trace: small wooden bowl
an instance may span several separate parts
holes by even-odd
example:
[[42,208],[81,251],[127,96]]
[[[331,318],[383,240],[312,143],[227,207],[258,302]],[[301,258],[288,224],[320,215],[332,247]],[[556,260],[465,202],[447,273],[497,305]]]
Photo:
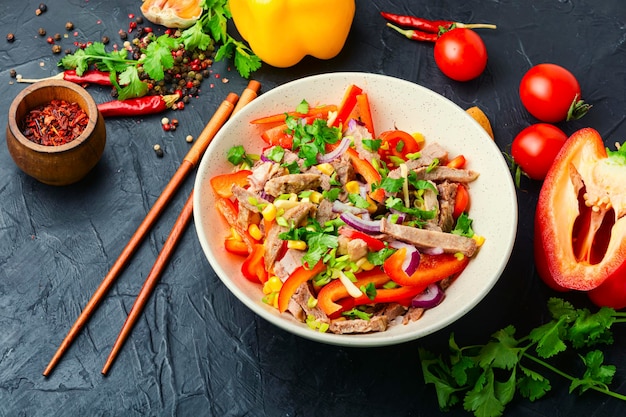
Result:
[[[10,107],[6,132],[6,138],[7,146],[12,157],[18,167],[27,174],[43,183],[51,185],[66,185],[74,183],[83,178],[97,163],[100,159],[104,150],[106,141],[106,131],[104,119],[100,113],[94,100],[85,89],[73,83],[62,80],[44,80],[36,83],[28,87],[16,96]],[[34,143],[25,136],[20,128],[21,123],[31,110],[49,103],[55,99],[63,100],[76,103],[85,111],[89,118],[88,123],[81,135],[68,143],[57,146],[47,146]]]

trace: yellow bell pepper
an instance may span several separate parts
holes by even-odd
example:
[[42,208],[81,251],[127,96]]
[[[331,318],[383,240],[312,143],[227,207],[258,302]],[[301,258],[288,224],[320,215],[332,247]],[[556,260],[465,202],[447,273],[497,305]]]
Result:
[[228,0],[233,21],[242,38],[247,41],[253,52],[264,62],[275,67],[287,67],[295,65],[307,55],[322,59],[329,59],[337,56],[345,44],[355,13],[355,0]]

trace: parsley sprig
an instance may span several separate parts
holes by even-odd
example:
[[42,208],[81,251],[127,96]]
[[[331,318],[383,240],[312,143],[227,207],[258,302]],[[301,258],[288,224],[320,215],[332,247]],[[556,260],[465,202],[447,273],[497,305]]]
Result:
[[[570,303],[559,298],[550,298],[548,305],[552,320],[531,330],[527,336],[516,339],[514,326],[509,326],[494,333],[487,344],[459,348],[452,333],[449,339],[450,356],[446,360],[420,347],[419,352],[425,382],[435,385],[440,408],[445,410],[462,402],[464,409],[482,417],[495,417],[503,415],[505,407],[513,399],[516,391],[523,397],[533,401],[543,397],[551,388],[549,380],[530,366],[545,368],[570,381],[569,393],[576,391],[580,394],[591,389],[625,401],[626,396],[609,390],[609,386],[615,373],[615,365],[605,365],[603,353],[599,350],[589,350],[582,354],[580,350],[603,344],[614,343],[610,329],[613,324],[626,321],[626,314],[604,307],[593,313],[586,309],[577,309]],[[567,350],[568,346],[576,350],[586,369],[582,377],[575,377],[551,364],[548,359]]]

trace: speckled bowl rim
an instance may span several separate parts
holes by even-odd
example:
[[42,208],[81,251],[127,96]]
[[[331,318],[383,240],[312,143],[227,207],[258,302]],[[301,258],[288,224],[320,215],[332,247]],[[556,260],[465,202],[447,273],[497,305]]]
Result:
[[[266,92],[230,119],[214,138],[201,161],[195,182],[194,205],[195,228],[202,248],[212,268],[227,288],[245,305],[261,317],[287,331],[310,340],[336,345],[358,347],[386,346],[414,340],[444,328],[457,320],[477,305],[490,291],[503,273],[511,254],[516,236],[518,216],[516,192],[505,158],[495,143],[475,120],[452,101],[418,84],[384,75],[354,72],[315,75],[287,83]],[[447,291],[445,300],[438,306],[426,312],[420,320],[404,325],[397,322],[385,332],[359,335],[338,335],[313,331],[306,324],[300,323],[287,314],[280,315],[277,311],[263,303],[261,287],[246,280],[240,273],[241,260],[225,251],[223,241],[228,229],[215,208],[215,198],[208,182],[212,176],[229,171],[233,168],[226,160],[226,154],[232,146],[241,144],[251,153],[258,152],[264,145],[259,136],[260,131],[248,122],[254,118],[293,109],[305,98],[311,105],[339,103],[349,84],[356,84],[367,93],[371,104],[375,128],[377,132],[395,128],[423,133],[427,141],[441,143],[452,155],[463,154],[468,160],[468,168],[478,171],[481,177],[470,185],[472,198],[470,212],[475,232],[486,237],[484,245],[462,274]]]

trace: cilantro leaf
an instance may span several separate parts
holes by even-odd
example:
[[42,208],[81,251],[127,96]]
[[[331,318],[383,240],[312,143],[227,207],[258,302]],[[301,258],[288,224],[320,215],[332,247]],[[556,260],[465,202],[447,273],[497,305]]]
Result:
[[479,379],[473,389],[468,392],[464,398],[463,404],[466,411],[473,411],[475,416],[486,417],[497,417],[502,415],[504,410],[504,404],[496,397],[495,378],[492,368],[487,368]]
[[531,370],[523,366],[519,367],[524,375],[518,379],[518,387],[522,396],[531,400],[534,401],[544,396],[551,388],[550,381],[538,373]]
[[611,383],[616,370],[615,366],[611,365],[603,365],[604,355],[599,350],[594,350],[581,357],[581,358],[586,366],[586,370],[584,374],[583,378],[573,380],[568,391],[571,393],[577,389],[582,393],[593,387],[599,388],[602,391],[609,391],[608,386],[607,385]]
[[148,90],[148,85],[140,79],[140,77],[137,68],[132,66],[126,68],[123,72],[119,74],[119,83],[123,86],[119,89],[118,96],[119,101],[134,97],[140,97],[145,95]]
[[482,368],[490,367],[494,367],[502,369],[512,369],[517,365],[524,350],[517,347],[518,341],[513,337],[516,329],[512,326],[507,327],[498,331],[492,335],[493,341],[486,344],[480,352],[480,358],[479,363]]

